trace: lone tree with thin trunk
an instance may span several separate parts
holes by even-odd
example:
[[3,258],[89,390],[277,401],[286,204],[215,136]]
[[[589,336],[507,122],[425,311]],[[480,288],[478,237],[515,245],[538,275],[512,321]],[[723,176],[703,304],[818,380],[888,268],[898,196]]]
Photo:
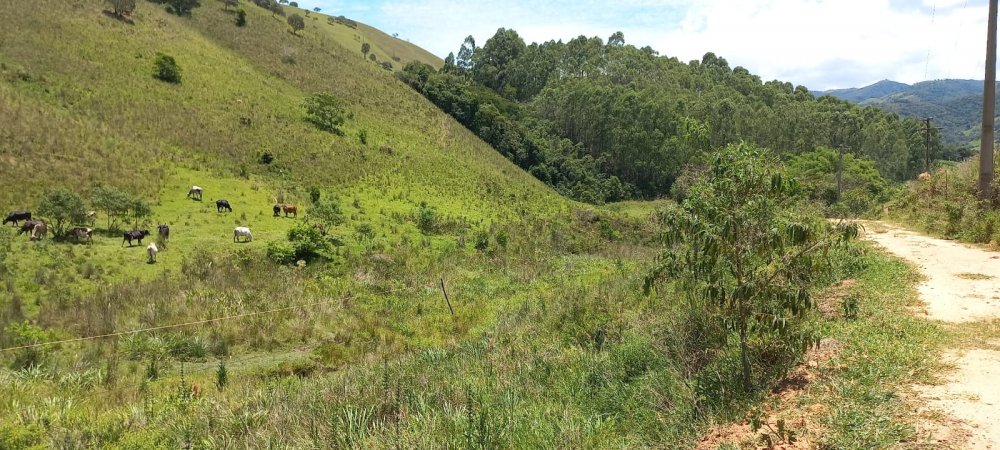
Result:
[[298,14],[293,14],[288,17],[287,22],[291,27],[293,34],[297,34],[298,31],[305,28],[305,23],[303,17]]
[[[773,153],[749,144],[735,144],[718,151],[706,180],[694,186],[679,210],[664,216],[667,249],[646,281],[647,292],[657,280],[665,278],[677,283],[676,288],[691,295],[697,311],[722,323],[720,329],[732,334],[739,349],[742,384],[746,392],[753,391],[753,361],[765,360],[769,366],[789,361],[817,340],[802,323],[803,316],[814,306],[808,289],[830,269],[826,251],[857,235],[857,225],[830,225],[819,217],[800,213],[801,200],[795,180],[782,177],[779,160]],[[727,347],[735,342],[727,337],[720,340]],[[757,367],[772,372],[776,367]]]

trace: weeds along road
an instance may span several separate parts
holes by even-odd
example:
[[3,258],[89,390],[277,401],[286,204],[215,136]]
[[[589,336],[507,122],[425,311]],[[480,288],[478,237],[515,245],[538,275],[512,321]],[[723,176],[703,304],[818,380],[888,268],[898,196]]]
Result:
[[[995,388],[1000,376],[1000,340],[995,332],[994,320],[1000,319],[1000,254],[950,241],[928,237],[881,222],[862,222],[866,229],[865,238],[876,243],[887,251],[914,264],[925,278],[918,286],[919,295],[927,307],[914,313],[940,322],[956,336],[953,348],[944,354],[945,362],[955,367],[954,371],[942,375],[943,384],[916,387],[931,408],[945,413],[955,419],[949,423],[928,426],[933,434],[958,434],[961,442],[956,448],[981,449],[1000,449],[1000,389]],[[944,441],[956,442],[954,438],[943,437]]]

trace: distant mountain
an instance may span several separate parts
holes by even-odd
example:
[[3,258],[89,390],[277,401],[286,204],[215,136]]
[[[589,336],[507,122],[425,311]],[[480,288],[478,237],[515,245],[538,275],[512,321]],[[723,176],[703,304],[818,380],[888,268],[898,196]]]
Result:
[[837,89],[813,93],[818,96],[829,95],[856,103],[862,106],[874,106],[903,116],[920,118],[934,117],[933,124],[941,130],[943,142],[954,145],[969,146],[978,142],[981,124],[983,81],[946,79],[920,82],[912,85],[886,80],[861,88]]
[[858,88],[836,89],[815,93],[818,96],[829,95],[856,103],[859,103],[864,100],[869,99],[883,97],[897,92],[904,91],[911,87],[910,85],[889,80],[882,80],[866,87]]

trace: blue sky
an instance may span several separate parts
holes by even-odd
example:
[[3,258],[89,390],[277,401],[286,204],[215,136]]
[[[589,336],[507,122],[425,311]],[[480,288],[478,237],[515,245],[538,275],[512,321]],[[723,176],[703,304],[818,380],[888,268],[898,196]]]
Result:
[[529,43],[557,39],[568,40],[580,35],[606,37],[621,30],[628,44],[652,47],[665,56],[675,56],[684,61],[698,59],[709,50],[727,59],[732,66],[742,65],[765,80],[778,79],[817,89],[864,86],[885,78],[908,83],[929,79],[956,78],[982,79],[984,65],[987,0],[693,0],[545,1],[349,0],[301,0],[300,7],[320,6],[324,13],[350,17],[406,39],[441,56],[457,50],[466,36],[472,35],[480,46],[501,27],[513,28]]

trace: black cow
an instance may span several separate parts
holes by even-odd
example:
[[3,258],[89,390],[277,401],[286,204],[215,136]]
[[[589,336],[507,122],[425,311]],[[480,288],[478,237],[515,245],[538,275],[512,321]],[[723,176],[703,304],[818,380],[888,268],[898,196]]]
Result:
[[219,200],[216,200],[217,211],[222,213],[223,209],[224,209],[228,211],[228,212],[232,212],[233,210],[228,201],[223,199]]
[[161,240],[165,241],[169,240],[169,236],[170,230],[168,225],[164,224],[160,224],[157,228],[158,228],[158,234]]
[[126,240],[131,248],[132,245],[132,240],[137,240],[140,246],[142,243],[142,239],[150,234],[148,230],[133,230],[131,231],[127,231],[123,233],[123,241],[122,245],[124,247]]
[[42,221],[32,220],[28,220],[21,226],[17,234],[20,235],[24,233],[28,233],[29,237],[34,228],[36,226],[42,223]]
[[282,210],[281,205],[279,204],[275,204],[273,207],[273,215],[274,217],[278,217]]
[[14,226],[18,226],[18,222],[24,220],[31,220],[32,216],[31,211],[12,211],[3,221],[3,225],[5,225],[9,222],[12,222]]

